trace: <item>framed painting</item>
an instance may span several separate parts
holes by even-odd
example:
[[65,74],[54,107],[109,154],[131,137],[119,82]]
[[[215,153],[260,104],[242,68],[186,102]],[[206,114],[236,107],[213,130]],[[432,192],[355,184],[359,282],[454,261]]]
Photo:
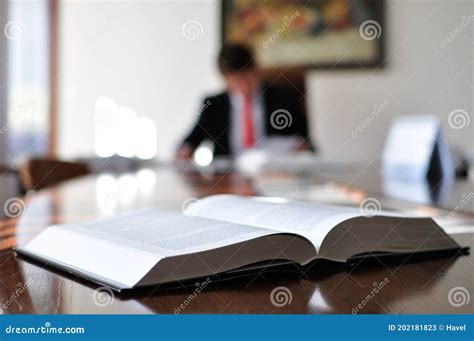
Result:
[[350,67],[377,67],[382,65],[384,60],[384,0],[222,0],[222,43],[230,41],[243,42],[254,49],[259,64],[264,68],[298,68],[313,67],[326,69]]

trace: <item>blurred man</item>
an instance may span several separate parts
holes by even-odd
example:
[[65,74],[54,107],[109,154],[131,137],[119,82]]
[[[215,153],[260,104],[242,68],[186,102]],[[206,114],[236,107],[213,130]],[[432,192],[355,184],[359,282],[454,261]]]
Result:
[[176,159],[191,159],[195,150],[202,141],[209,140],[214,144],[214,156],[223,156],[236,157],[248,149],[263,147],[268,140],[277,138],[295,141],[292,149],[307,150],[312,149],[307,134],[307,121],[305,116],[299,108],[298,95],[292,91],[263,83],[258,76],[252,52],[245,46],[238,44],[228,44],[223,47],[219,55],[218,65],[226,84],[226,90],[222,93],[206,98],[199,111],[199,119],[191,131],[185,138],[177,152]]

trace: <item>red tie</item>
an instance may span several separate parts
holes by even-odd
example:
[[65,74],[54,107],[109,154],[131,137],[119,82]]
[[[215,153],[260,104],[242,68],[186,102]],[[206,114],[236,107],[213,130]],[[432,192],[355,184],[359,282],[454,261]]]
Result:
[[245,148],[249,148],[253,147],[255,143],[254,126],[253,122],[252,103],[252,96],[245,96],[244,102],[243,117],[243,139]]

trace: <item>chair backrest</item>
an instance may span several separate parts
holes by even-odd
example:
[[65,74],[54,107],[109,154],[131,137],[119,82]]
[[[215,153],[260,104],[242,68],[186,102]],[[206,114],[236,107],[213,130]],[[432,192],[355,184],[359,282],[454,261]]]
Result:
[[0,175],[11,174],[17,174],[18,172],[15,168],[0,164]]
[[307,116],[308,112],[307,108],[306,93],[306,84],[305,80],[306,72],[304,69],[293,68],[287,70],[275,68],[276,69],[263,69],[259,70],[260,77],[268,84],[273,84],[281,86],[292,90],[298,93],[300,105],[300,110]]
[[70,162],[53,159],[48,159],[36,158],[28,160],[21,168],[20,171],[21,182],[25,191],[32,190],[38,190],[55,185],[61,182],[82,176],[91,174],[89,167],[85,163],[77,162]]
[[[263,69],[259,70],[260,77],[268,84],[274,84],[292,90],[297,94],[299,103],[299,109],[305,116],[307,124],[308,133],[309,133],[311,125],[309,113],[307,105],[307,92],[305,79],[307,74],[307,70],[299,68],[291,68],[286,70],[284,69],[272,68],[274,69]],[[313,137],[311,144],[311,148],[314,153],[318,150]]]

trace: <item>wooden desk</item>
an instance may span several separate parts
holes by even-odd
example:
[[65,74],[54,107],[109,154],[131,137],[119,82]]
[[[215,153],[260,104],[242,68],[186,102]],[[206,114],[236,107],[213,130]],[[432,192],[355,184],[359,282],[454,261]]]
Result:
[[[455,307],[448,303],[448,293],[454,287],[464,287],[473,295],[474,256],[460,254],[422,260],[411,257],[401,261],[376,260],[355,265],[350,267],[327,262],[317,262],[306,271],[271,272],[224,282],[211,282],[199,295],[193,296],[194,288],[168,289],[158,288],[152,292],[116,296],[113,300],[97,302],[94,285],[69,275],[15,257],[11,249],[15,245],[27,242],[50,224],[78,221],[123,211],[150,206],[157,206],[167,209],[180,210],[185,199],[219,193],[255,194],[252,182],[236,174],[217,175],[187,174],[168,168],[156,170],[145,170],[118,178],[108,175],[93,176],[71,181],[54,188],[39,192],[26,198],[26,209],[19,219],[2,221],[0,229],[0,309],[5,313],[172,313],[182,304],[186,304],[181,313],[350,313],[359,305],[358,313],[472,313],[474,298],[466,305]],[[281,307],[273,306],[270,296],[273,289],[284,286],[291,292],[291,303]],[[472,246],[472,235],[458,235],[458,240]],[[369,298],[375,286],[383,281],[387,282],[383,288]]]

